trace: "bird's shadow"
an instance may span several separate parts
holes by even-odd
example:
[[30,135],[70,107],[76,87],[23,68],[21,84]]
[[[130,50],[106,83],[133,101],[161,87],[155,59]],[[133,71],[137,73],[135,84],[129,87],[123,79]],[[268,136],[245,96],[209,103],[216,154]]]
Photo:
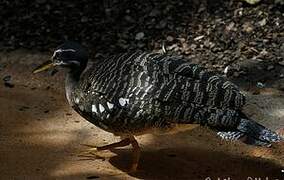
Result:
[[269,179],[280,179],[282,166],[266,160],[260,159],[256,159],[234,156],[220,152],[209,152],[205,150],[195,149],[173,148],[171,149],[164,149],[153,151],[143,151],[141,157],[138,171],[134,173],[128,173],[127,171],[131,163],[131,151],[123,149],[113,151],[118,154],[110,159],[110,163],[117,168],[127,173],[133,177],[145,179],[205,179],[209,177],[213,179],[221,178],[224,179],[228,178],[235,179],[246,179],[249,177],[269,177]]
[[[242,148],[248,147],[244,145],[232,144],[228,146],[225,145],[221,148],[217,147],[218,142],[214,142],[214,137],[212,142],[216,144],[216,148],[214,145],[210,147],[205,145],[191,145],[191,143],[187,143],[189,139],[188,131],[169,136],[168,135],[160,137],[156,140],[161,143],[168,142],[171,137],[171,141],[180,142],[171,144],[168,147],[156,145],[156,148],[142,148],[141,156],[137,172],[133,173],[127,173],[131,164],[132,151],[129,149],[115,149],[111,151],[118,155],[109,158],[110,163],[118,169],[125,172],[133,177],[144,179],[205,179],[208,177],[215,179],[219,178],[224,179],[246,179],[249,177],[259,177],[273,179],[281,179],[284,174],[280,172],[284,167],[277,163],[260,156],[255,157],[250,155],[249,157],[244,154],[231,152],[236,151],[240,148],[239,152],[243,152]],[[250,150],[264,152],[266,148],[251,147]],[[276,154],[272,155],[278,157]]]

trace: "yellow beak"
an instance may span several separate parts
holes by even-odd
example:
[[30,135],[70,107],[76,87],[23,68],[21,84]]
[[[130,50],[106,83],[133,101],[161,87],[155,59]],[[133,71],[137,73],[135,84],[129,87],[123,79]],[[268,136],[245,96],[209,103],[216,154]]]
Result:
[[46,70],[55,66],[51,60],[50,60],[46,62],[45,61],[42,65],[38,66],[34,71],[33,69],[33,73],[38,73]]

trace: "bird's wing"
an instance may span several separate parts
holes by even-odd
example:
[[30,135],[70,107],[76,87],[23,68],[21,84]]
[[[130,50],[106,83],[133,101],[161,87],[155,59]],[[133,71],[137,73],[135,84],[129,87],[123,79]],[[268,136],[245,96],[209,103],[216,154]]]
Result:
[[149,97],[153,97],[165,102],[188,103],[222,109],[230,108],[231,109],[240,109],[245,103],[245,97],[234,84],[222,77],[206,70],[206,69],[183,58],[172,56],[163,55],[156,53],[149,53],[138,51],[132,53],[128,53],[112,56],[96,64],[85,73],[80,82],[81,82],[80,87],[82,91],[94,91],[103,94],[110,100],[121,97],[126,97],[134,93],[144,97],[146,92]]
[[148,58],[152,59],[149,61],[151,65],[148,65],[148,69],[151,77],[153,77],[155,80],[158,87],[155,96],[159,99],[163,101],[168,101],[174,103],[187,103],[209,107],[221,109],[240,109],[245,103],[245,97],[235,85],[221,76],[215,74],[215,73],[207,71],[206,69],[196,64],[192,63],[185,59],[179,57],[171,56],[167,56],[154,54]]

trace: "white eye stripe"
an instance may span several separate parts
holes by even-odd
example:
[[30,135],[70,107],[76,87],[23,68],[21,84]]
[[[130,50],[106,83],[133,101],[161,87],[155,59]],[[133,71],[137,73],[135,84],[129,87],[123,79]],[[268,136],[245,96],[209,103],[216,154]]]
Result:
[[56,53],[61,52],[68,52],[68,51],[72,52],[76,52],[76,50],[72,49],[57,49],[59,50],[55,50],[52,56],[53,59],[56,55]]

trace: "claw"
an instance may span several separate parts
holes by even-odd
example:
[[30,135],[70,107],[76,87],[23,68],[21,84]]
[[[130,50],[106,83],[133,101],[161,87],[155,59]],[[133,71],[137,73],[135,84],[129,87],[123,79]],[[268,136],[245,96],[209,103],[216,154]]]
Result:
[[80,156],[83,157],[98,159],[106,159],[102,157],[97,155],[96,153],[105,150],[110,150],[118,147],[122,147],[130,145],[132,145],[133,151],[133,159],[130,170],[129,172],[132,173],[137,172],[138,162],[139,164],[140,155],[141,151],[138,143],[135,139],[134,136],[130,136],[130,137],[124,139],[119,142],[114,143],[107,145],[98,147],[96,146],[85,144],[80,144],[82,145],[90,148],[78,155]]

